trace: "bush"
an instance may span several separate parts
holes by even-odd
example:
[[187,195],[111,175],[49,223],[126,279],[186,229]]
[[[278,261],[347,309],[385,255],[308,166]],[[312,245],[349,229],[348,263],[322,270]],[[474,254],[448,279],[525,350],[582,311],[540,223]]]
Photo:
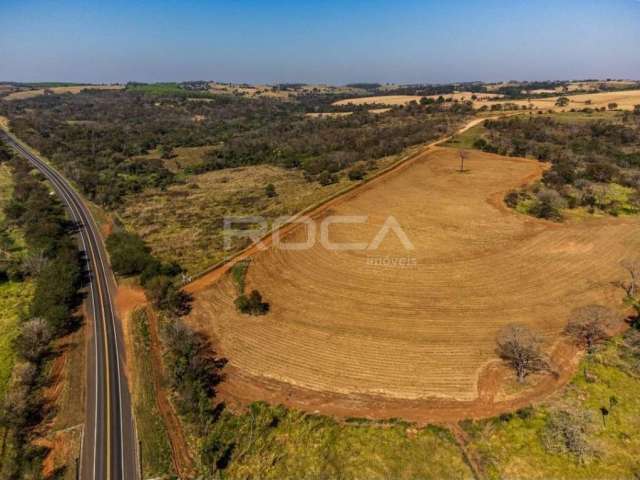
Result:
[[274,185],[271,183],[269,183],[265,188],[265,194],[270,198],[277,196],[277,192]]
[[552,453],[573,455],[580,463],[584,463],[588,456],[592,455],[595,451],[588,441],[587,434],[590,428],[592,421],[591,416],[586,412],[582,412],[578,414],[563,410],[551,413],[547,421],[542,437],[542,443],[546,450]]
[[552,220],[562,220],[561,209],[567,205],[562,198],[555,190],[545,190],[540,191],[536,196],[536,203],[531,207],[530,212],[537,217],[540,218]]
[[518,204],[519,202],[520,196],[519,192],[515,191],[511,191],[506,195],[504,200],[507,206],[511,208],[515,208]]
[[326,186],[337,182],[338,180],[337,176],[336,175],[329,172],[330,171],[324,170],[318,177],[318,181],[322,186]]
[[348,178],[352,181],[358,181],[363,179],[365,175],[365,174],[364,170],[360,167],[356,167],[349,171],[348,176]]
[[241,295],[235,299],[235,303],[237,310],[241,313],[251,315],[264,315],[268,312],[270,307],[268,303],[262,301],[262,295],[257,290],[253,290],[249,295]]
[[235,283],[237,292],[241,295],[244,294],[245,286],[245,280],[248,269],[250,264],[250,260],[243,260],[238,262],[231,268],[231,272],[234,283]]

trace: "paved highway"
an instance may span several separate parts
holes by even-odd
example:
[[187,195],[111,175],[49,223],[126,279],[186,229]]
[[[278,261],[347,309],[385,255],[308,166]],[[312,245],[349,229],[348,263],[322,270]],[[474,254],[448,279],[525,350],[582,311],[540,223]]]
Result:
[[90,212],[78,194],[62,175],[19,143],[16,139],[4,132],[0,132],[2,138],[44,175],[49,180],[67,208],[70,216],[79,226],[80,247],[85,254],[90,272],[90,280],[87,310],[93,314],[93,339],[89,343],[87,359],[86,419],[83,438],[80,475],[81,479],[110,480],[114,479],[139,480],[137,442],[127,381],[122,366],[124,349],[120,324],[117,319],[113,302],[113,293],[115,289],[115,280],[109,264],[99,230]]

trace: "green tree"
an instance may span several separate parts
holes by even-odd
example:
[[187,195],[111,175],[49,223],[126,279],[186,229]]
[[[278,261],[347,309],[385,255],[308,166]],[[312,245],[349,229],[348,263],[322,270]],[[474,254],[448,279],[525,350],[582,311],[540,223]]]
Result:
[[139,236],[128,232],[117,232],[110,235],[106,241],[106,246],[110,256],[112,267],[116,273],[126,276],[139,274],[145,270],[153,261],[149,248]]

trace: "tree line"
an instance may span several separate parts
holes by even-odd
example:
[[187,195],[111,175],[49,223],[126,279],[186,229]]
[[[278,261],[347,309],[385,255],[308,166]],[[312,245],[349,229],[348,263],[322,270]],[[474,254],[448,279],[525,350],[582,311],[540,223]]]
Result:
[[[62,204],[50,194],[50,187],[41,175],[34,173],[30,164],[15,155],[4,145],[0,145],[0,162],[6,162],[11,167],[14,186],[12,196],[4,209],[6,222],[23,233],[27,254],[6,257],[0,265],[0,281],[30,279],[35,283],[33,299],[26,315],[20,321],[19,332],[12,346],[18,358],[14,368],[10,386],[2,406],[0,420],[9,433],[9,440],[4,444],[12,446],[5,453],[0,473],[1,478],[38,478],[45,450],[33,444],[37,430],[46,416],[48,407],[42,395],[42,389],[47,383],[46,364],[56,354],[54,340],[74,330],[81,320],[74,313],[81,301],[80,289],[83,283],[83,265],[74,238],[75,226],[67,219]],[[12,238],[5,234],[2,238],[4,250]]]

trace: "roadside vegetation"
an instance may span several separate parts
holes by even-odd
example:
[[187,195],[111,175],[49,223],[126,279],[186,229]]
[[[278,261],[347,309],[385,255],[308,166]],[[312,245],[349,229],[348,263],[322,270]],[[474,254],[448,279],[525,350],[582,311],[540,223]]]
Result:
[[[13,187],[9,198],[3,195],[2,261],[0,265],[0,291],[20,289],[20,293],[13,298],[13,313],[9,312],[18,322],[5,333],[13,337],[10,343],[3,342],[3,354],[14,367],[1,406],[0,421],[4,431],[0,477],[5,478],[39,478],[41,470],[41,463],[48,450],[33,442],[43,434],[43,424],[53,413],[43,393],[48,383],[49,368],[53,359],[62,352],[57,350],[55,340],[74,331],[80,323],[74,312],[80,301],[79,289],[82,284],[82,268],[77,248],[72,238],[74,226],[67,220],[61,203],[50,195],[49,187],[41,176],[33,172],[28,163],[16,157],[4,145],[0,145],[0,168],[11,170]],[[3,364],[2,368],[11,369],[10,363]]]
[[130,324],[134,341],[135,369],[133,395],[137,432],[142,446],[141,451],[142,470],[145,478],[157,478],[174,473],[171,458],[172,453],[168,434],[162,417],[157,405],[158,392],[154,381],[158,366],[154,365],[151,350],[151,342],[147,312],[143,308],[133,312]]

